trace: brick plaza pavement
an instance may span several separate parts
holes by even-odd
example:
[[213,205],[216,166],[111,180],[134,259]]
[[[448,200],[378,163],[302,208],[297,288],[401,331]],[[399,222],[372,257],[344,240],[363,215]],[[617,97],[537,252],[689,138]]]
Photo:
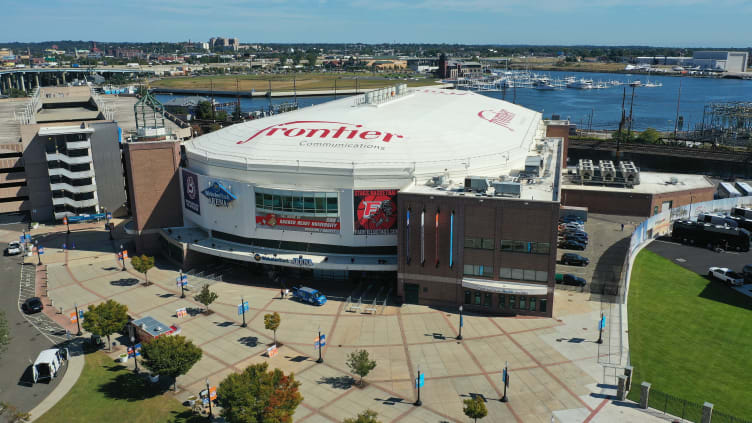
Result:
[[[553,318],[465,316],[462,341],[456,341],[459,320],[457,314],[420,305],[389,306],[374,315],[345,312],[343,302],[330,300],[323,308],[280,299],[278,289],[222,282],[211,285],[220,297],[209,307],[215,312],[209,316],[197,312],[202,306],[192,299],[198,287],[193,285],[183,300],[175,283],[177,272],[157,267],[149,272],[150,287],[142,286],[143,276],[127,265],[127,271],[121,271],[115,253],[120,241],[109,241],[107,232],[93,228],[68,235],[58,232],[46,246],[47,295],[64,313],[55,315],[58,322],[73,330],[66,318],[76,303],[81,307],[111,299],[127,305],[133,318],[149,315],[168,325],[175,324],[205,352],[202,359],[189,373],[179,378],[177,398],[181,401],[203,389],[207,377],[214,386],[230,373],[263,361],[286,372],[294,372],[305,400],[295,413],[295,421],[316,422],[338,422],[368,408],[377,411],[381,421],[468,421],[462,412],[462,399],[477,395],[484,396],[490,414],[483,422],[550,422],[553,416],[576,415],[578,420],[591,419],[607,400],[599,387],[602,369],[597,362],[599,303],[589,301],[586,294],[557,290]],[[378,365],[368,376],[364,387],[355,386],[345,363],[347,353],[362,348],[367,349]],[[282,316],[276,339],[283,345],[276,357],[269,358],[264,354],[273,334],[263,328],[263,314],[275,311]],[[327,338],[323,364],[317,364],[313,343],[319,327]],[[510,362],[511,380],[508,404],[499,401],[504,391],[500,374],[506,360]],[[413,406],[417,393],[413,384],[418,366],[425,375],[425,386],[421,390],[422,407]],[[246,315],[248,328],[241,328],[237,308],[241,296],[249,302],[250,310]],[[187,317],[176,318],[176,309],[185,307],[191,311]],[[57,245],[76,243],[76,250],[63,250]]]

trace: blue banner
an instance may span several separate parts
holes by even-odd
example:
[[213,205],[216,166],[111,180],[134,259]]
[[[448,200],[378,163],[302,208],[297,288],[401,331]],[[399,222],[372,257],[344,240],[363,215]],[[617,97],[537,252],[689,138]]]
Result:
[[464,315],[460,314],[460,327],[463,327],[463,316]]
[[40,255],[44,254],[44,248],[43,246],[39,246],[38,249],[38,254]]
[[606,322],[606,317],[604,316],[602,316],[602,318],[599,324],[599,330],[601,330],[605,328]]
[[105,213],[100,213],[96,214],[76,216],[68,216],[66,220],[70,223],[78,222],[82,222],[94,220],[103,219],[107,216],[106,215]]
[[319,344],[320,347],[324,347],[326,344],[325,338],[325,334],[320,335]]
[[508,385],[508,381],[507,370],[505,367],[502,372],[502,380],[505,385]]
[[30,234],[26,234],[25,237],[26,241],[31,241],[31,236]]
[[424,377],[424,373],[421,373],[418,378],[415,379],[416,387],[419,388],[423,387],[425,382]]
[[26,238],[22,235],[20,236],[19,237],[19,242],[23,243],[25,239]]
[[243,302],[243,303],[238,305],[238,315],[242,315],[244,311],[245,312],[248,312],[249,310],[249,303],[247,302]]

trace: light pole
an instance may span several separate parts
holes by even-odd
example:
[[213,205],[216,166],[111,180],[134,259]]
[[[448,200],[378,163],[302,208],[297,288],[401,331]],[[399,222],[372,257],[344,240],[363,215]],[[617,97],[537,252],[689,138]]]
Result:
[[74,303],[75,315],[76,316],[77,330],[76,336],[81,336],[82,334],[82,332],[80,326],[80,318],[79,311],[77,305],[77,303]]
[[182,269],[183,268],[179,269],[179,279],[181,291],[181,298],[185,298],[184,288],[184,284],[183,277]]
[[70,234],[70,230],[69,221],[67,216],[64,216],[63,218],[65,225],[66,223],[67,230],[67,234]]
[[245,304],[244,299],[245,298],[241,297],[241,307],[243,323],[242,323],[241,327],[245,328],[246,327],[247,327],[245,315]]
[[599,326],[599,337],[597,341],[596,342],[597,344],[601,344],[603,343],[602,336],[602,331],[605,325],[604,316],[603,312],[601,312],[601,317],[599,321],[598,328]]
[[209,412],[208,417],[209,421],[211,421],[213,417],[212,412],[212,404],[210,386],[209,379],[207,378],[205,382],[206,382],[207,396],[209,404]]
[[502,399],[501,397],[501,402],[508,402],[507,393],[507,388],[509,385],[509,376],[508,365],[508,361],[505,362],[505,367],[503,370],[503,375],[504,391]]
[[35,244],[37,252],[38,260],[38,261],[37,265],[40,266],[42,265],[41,257],[41,253],[40,248],[44,248],[39,245],[39,241],[37,240],[35,240]]
[[138,363],[135,344],[135,339],[133,326],[132,324],[128,324],[129,338],[133,354],[134,362],[135,366],[134,371],[135,375],[139,373]]
[[413,404],[416,406],[421,406],[422,402],[420,398],[421,378],[420,364],[417,367],[417,374],[418,376],[416,380],[417,394],[417,399],[415,403]]
[[316,361],[316,363],[323,363],[322,353],[321,336],[320,326],[319,325],[318,332],[318,342],[317,340],[318,346],[318,358]]
[[106,221],[106,225],[109,232],[109,239],[112,240],[113,240],[112,229],[110,225],[110,223],[111,213],[107,212],[107,210],[108,209],[104,208]]
[[461,304],[459,307],[459,332],[457,337],[456,338],[457,340],[461,340],[463,339],[462,335],[463,319],[463,313],[462,315],[463,310],[463,306]]
[[126,271],[124,252],[124,248],[122,244],[121,244],[119,248],[120,248],[120,258],[122,261],[122,271]]

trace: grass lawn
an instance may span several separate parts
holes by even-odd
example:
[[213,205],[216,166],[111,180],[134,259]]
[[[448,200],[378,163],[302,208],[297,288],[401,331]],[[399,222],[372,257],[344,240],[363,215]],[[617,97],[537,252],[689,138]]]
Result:
[[65,422],[106,422],[110,421],[127,422],[165,422],[188,423],[206,421],[206,417],[192,416],[190,410],[169,394],[164,394],[165,384],[152,385],[119,363],[114,362],[103,351],[86,354],[86,362],[81,376],[69,393],[50,410],[36,421],[40,423]]
[[[267,91],[272,80],[272,91],[293,91],[293,84],[298,91],[333,90],[336,78],[337,90],[356,89],[356,76],[352,75],[345,76],[331,73],[305,73],[303,74],[279,75],[229,75],[165,78],[152,82],[151,86],[157,88],[192,89],[200,89],[209,90],[213,86],[213,90],[226,91],[235,91],[237,82],[239,91]],[[359,74],[357,85],[358,89],[372,89],[406,83],[411,87],[436,85],[436,78],[429,78],[413,80],[393,79],[374,77],[369,74]]]
[[[637,255],[632,273],[628,307],[630,353],[635,372],[630,399],[639,401],[640,383],[645,380],[652,384],[652,388],[701,405],[705,400],[714,404],[715,410],[750,420],[752,416],[752,403],[750,399],[752,370],[750,363],[752,352],[752,300],[717,281],[710,281],[705,277],[685,269],[650,251],[644,250]],[[651,406],[661,408],[664,404],[653,404],[651,395]],[[682,412],[680,407],[673,415]]]

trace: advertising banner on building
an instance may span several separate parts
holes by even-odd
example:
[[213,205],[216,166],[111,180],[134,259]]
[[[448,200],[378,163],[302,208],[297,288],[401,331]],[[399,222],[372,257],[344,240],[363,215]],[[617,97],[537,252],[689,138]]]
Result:
[[199,215],[200,215],[200,204],[198,178],[197,175],[184,169],[182,170],[183,183],[183,187],[184,207],[189,210]]
[[389,235],[397,233],[397,189],[390,190],[353,190],[354,202],[354,231],[355,235]]
[[305,217],[282,215],[270,213],[256,216],[256,222],[257,226],[268,229],[276,229],[296,231],[327,233],[336,233],[340,231],[340,223],[339,218],[335,217],[323,218]]

